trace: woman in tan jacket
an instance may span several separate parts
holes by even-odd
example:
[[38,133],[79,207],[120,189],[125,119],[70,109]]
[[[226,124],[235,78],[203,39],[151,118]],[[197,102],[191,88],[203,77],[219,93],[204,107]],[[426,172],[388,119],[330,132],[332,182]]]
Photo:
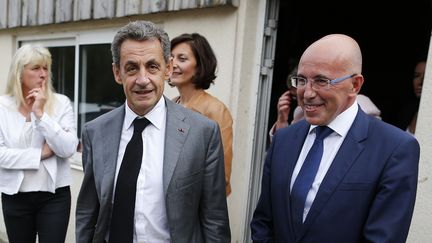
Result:
[[233,154],[232,146],[233,134],[232,123],[233,125],[232,117],[228,109],[220,100],[204,91],[209,88],[210,84],[214,83],[217,61],[213,51],[207,40],[201,35],[197,33],[183,34],[171,40],[171,54],[173,58],[173,72],[169,82],[170,86],[175,86],[178,90],[180,95],[172,100],[190,109],[198,112],[217,122],[221,130],[222,141],[224,150],[225,169],[226,191],[227,197],[231,192],[230,179],[232,158]]

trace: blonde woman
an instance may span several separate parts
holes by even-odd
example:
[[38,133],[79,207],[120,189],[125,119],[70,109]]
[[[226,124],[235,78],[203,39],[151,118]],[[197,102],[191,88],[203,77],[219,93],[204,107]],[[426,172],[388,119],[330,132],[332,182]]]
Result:
[[75,153],[78,142],[73,112],[70,100],[65,96],[53,92],[51,77],[51,53],[45,48],[38,45],[25,45],[18,49],[12,60],[8,77],[7,94],[0,97],[0,190],[2,194],[2,200],[3,214],[8,237],[10,243],[27,243],[36,241],[36,234],[40,243],[53,243],[64,242],[68,225],[71,202],[70,186],[71,182],[70,167],[68,158]]

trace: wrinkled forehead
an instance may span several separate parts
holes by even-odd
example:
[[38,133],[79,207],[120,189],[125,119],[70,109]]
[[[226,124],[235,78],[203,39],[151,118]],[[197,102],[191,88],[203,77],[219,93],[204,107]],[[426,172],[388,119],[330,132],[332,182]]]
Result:
[[331,76],[332,73],[338,72],[342,70],[341,66],[334,62],[330,60],[324,59],[321,60],[317,59],[304,59],[299,63],[298,70],[298,75],[306,76],[311,77],[319,75],[327,76]]
[[343,72],[347,67],[347,61],[345,54],[341,51],[328,49],[319,47],[319,48],[308,49],[302,56],[299,62],[298,69],[299,74],[315,74],[327,75],[331,73],[338,72]]

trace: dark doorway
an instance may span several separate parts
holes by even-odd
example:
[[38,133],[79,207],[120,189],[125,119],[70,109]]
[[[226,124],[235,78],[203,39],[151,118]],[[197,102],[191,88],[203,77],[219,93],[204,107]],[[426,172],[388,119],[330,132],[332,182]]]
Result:
[[307,46],[324,35],[334,33],[341,33],[349,35],[357,40],[362,50],[363,56],[363,74],[365,81],[361,93],[369,97],[378,107],[381,111],[381,116],[383,120],[401,128],[405,129],[410,116],[409,112],[402,110],[409,104],[413,104],[411,110],[416,108],[417,102],[413,93],[412,82],[414,63],[420,56],[426,56],[430,40],[432,13],[430,0],[404,1],[375,1],[371,3],[362,1],[356,2],[308,1],[298,0],[290,1],[280,0],[280,7],[271,102],[269,128],[273,125],[277,116],[276,106],[279,97],[287,88],[285,80],[287,76],[296,63]]

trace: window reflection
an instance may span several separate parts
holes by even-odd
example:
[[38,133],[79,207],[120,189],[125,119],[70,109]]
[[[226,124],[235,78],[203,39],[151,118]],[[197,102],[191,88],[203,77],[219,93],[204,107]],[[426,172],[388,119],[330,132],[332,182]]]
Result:
[[[85,122],[87,122],[123,104],[125,99],[122,87],[115,82],[111,66],[112,60],[110,48],[110,44],[94,44],[90,45],[79,45],[78,90],[78,111],[74,111],[78,114],[78,136],[81,137],[81,129]],[[49,47],[53,61],[52,70],[53,84],[56,91],[68,96],[73,103],[75,101],[74,84],[75,76],[75,46],[62,46],[58,47]]]

